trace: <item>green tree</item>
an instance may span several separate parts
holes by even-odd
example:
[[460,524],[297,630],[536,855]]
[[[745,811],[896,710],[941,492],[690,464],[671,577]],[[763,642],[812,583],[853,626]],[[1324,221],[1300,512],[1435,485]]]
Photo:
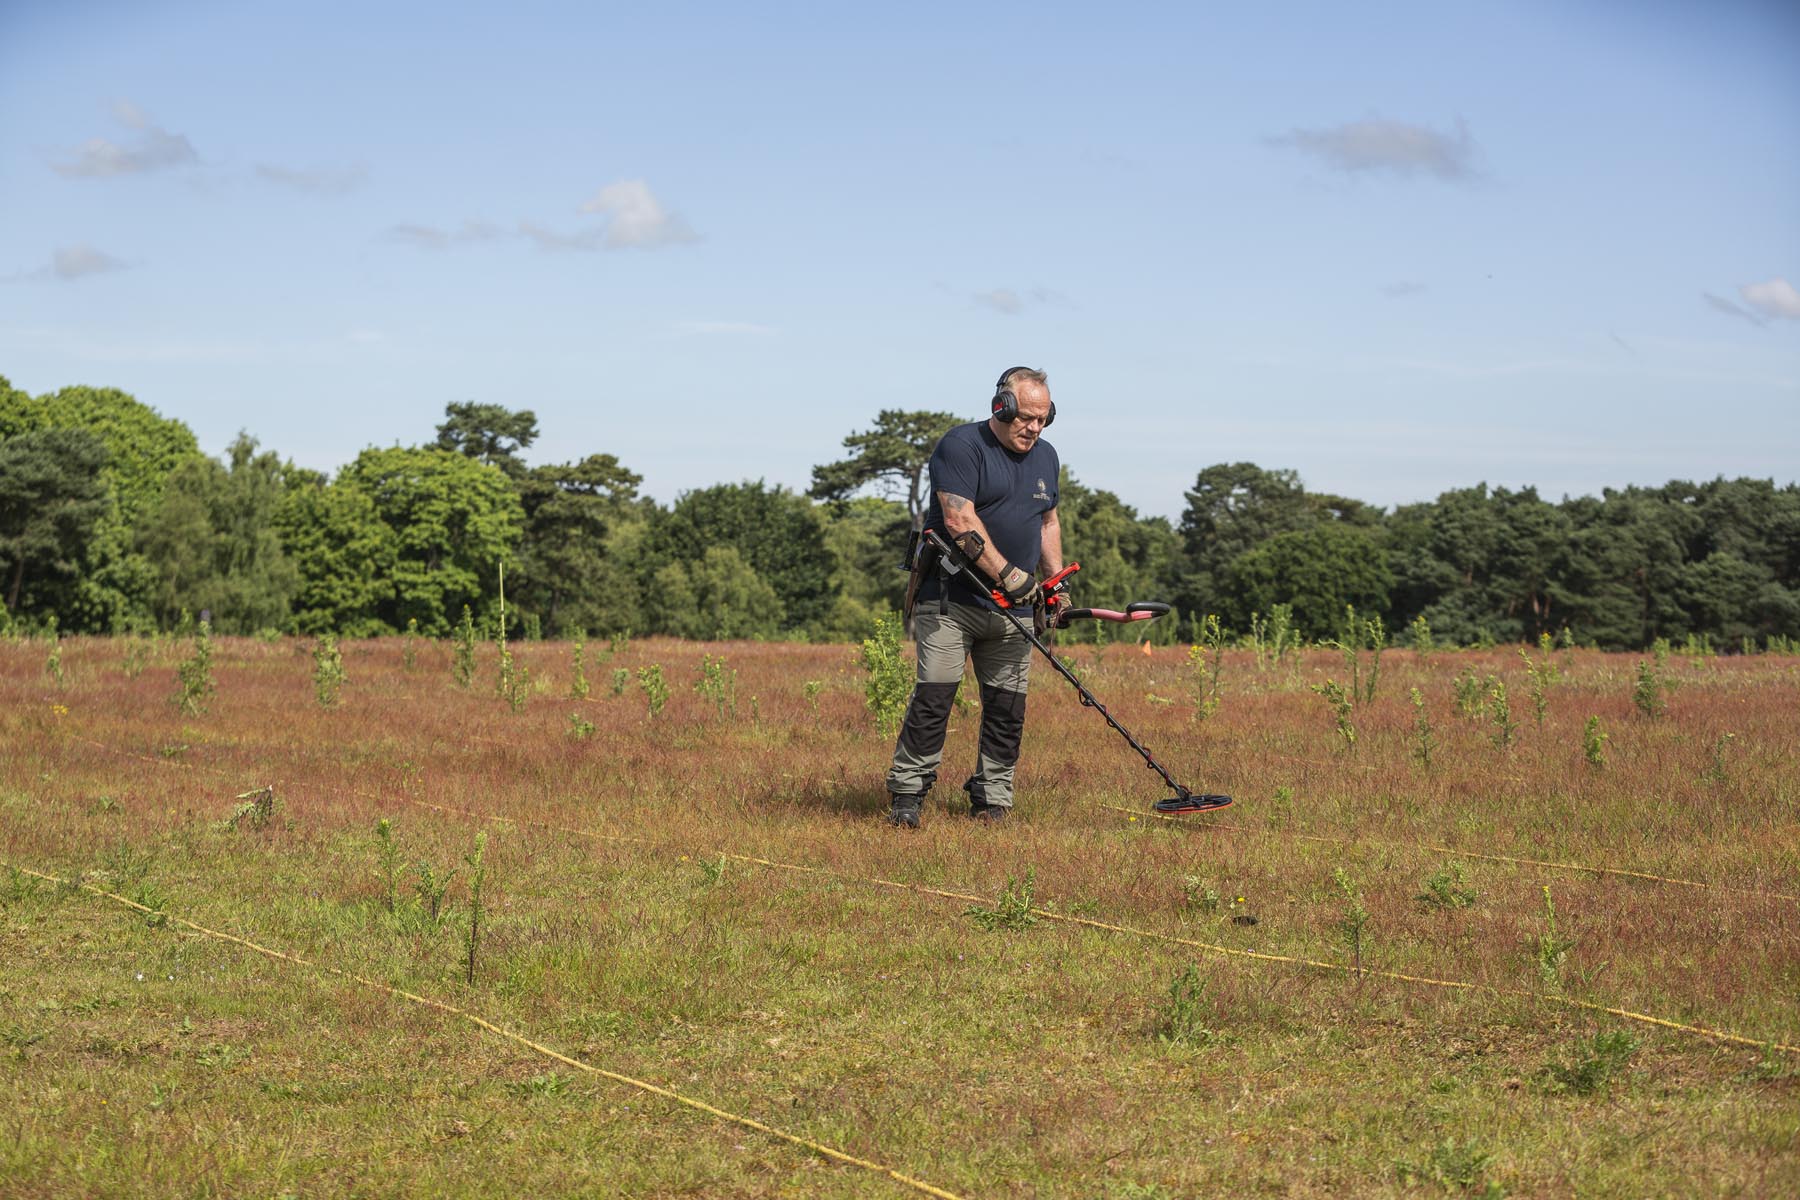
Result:
[[848,458],[814,467],[810,496],[822,500],[844,500],[867,485],[876,484],[887,498],[903,498],[913,528],[919,528],[929,505],[927,471],[930,456],[945,433],[961,422],[954,414],[942,412],[889,410],[879,411],[873,429],[847,436],[842,446],[853,453]]
[[110,496],[100,474],[109,459],[105,445],[91,432],[68,429],[40,429],[0,438],[0,576],[4,580],[6,609],[15,616],[35,606],[23,603],[31,598],[25,589],[26,579],[51,581],[78,573],[97,524],[108,509]]
[[395,631],[382,614],[392,611],[394,594],[393,570],[398,557],[398,538],[382,520],[373,500],[358,484],[343,479],[330,483],[316,473],[302,472],[292,477],[272,520],[286,555],[297,567],[298,583],[291,602],[293,630],[305,634],[335,633],[350,637],[367,637]]
[[[807,499],[783,488],[757,483],[723,484],[684,493],[666,513],[659,513],[646,533],[642,559],[651,576],[669,563],[690,564],[703,560],[709,547],[733,547],[747,564],[779,596],[785,631],[811,633],[827,623],[834,601],[831,555],[820,552],[824,535],[821,516]],[[655,605],[660,612],[665,604],[659,595]]]
[[1554,594],[1571,627],[1605,648],[1621,649],[1645,647],[1659,637],[1680,637],[1690,629],[1688,616],[1681,604],[1685,545],[1700,529],[1699,515],[1684,506],[1666,504],[1650,490],[1635,488],[1604,490],[1601,498],[1581,497],[1562,505],[1573,526],[1564,567],[1558,574]]
[[1194,488],[1185,494],[1187,502],[1180,526],[1184,555],[1175,603],[1187,613],[1230,610],[1228,571],[1234,559],[1279,534],[1304,529],[1326,520],[1375,529],[1380,523],[1380,511],[1358,501],[1306,491],[1297,473],[1291,470],[1266,470],[1250,462],[1211,465],[1200,472]]
[[229,449],[229,467],[205,456],[185,460],[169,476],[159,499],[138,524],[136,546],[156,568],[160,583],[150,602],[159,624],[172,625],[182,611],[210,611],[212,626],[220,632],[241,634],[287,626],[290,603],[299,584],[299,573],[284,552],[274,518],[282,500],[290,467],[269,451],[258,455],[256,440],[241,432]]
[[1228,621],[1240,629],[1248,626],[1250,611],[1268,613],[1274,604],[1291,604],[1295,626],[1310,638],[1326,637],[1342,623],[1346,604],[1367,615],[1383,612],[1392,579],[1377,535],[1368,530],[1336,523],[1321,523],[1308,528],[1281,533],[1233,560],[1227,572]]
[[546,627],[559,633],[579,629],[607,635],[636,625],[641,628],[639,584],[620,546],[628,531],[646,519],[636,493],[641,477],[625,469],[612,454],[591,455],[577,463],[534,467],[518,479],[525,522],[516,595],[520,609],[537,613]]
[[700,640],[717,640],[774,637],[783,627],[782,603],[774,589],[760,577],[734,546],[711,546],[698,561],[667,564],[657,571],[654,583],[661,630],[675,636]]
[[1567,557],[1571,525],[1568,513],[1540,499],[1533,487],[1514,491],[1482,485],[1443,493],[1424,513],[1415,505],[1395,514],[1387,525],[1397,578],[1392,616],[1397,626],[1422,615],[1433,630],[1456,642],[1473,643],[1483,634],[1506,641],[1533,640],[1541,633],[1555,631],[1566,618],[1556,588]]
[[466,603],[482,612],[482,601],[495,593],[499,563],[511,563],[524,518],[517,492],[502,469],[440,448],[370,448],[340,473],[339,483],[349,483],[369,497],[380,520],[392,534],[395,553],[392,569],[393,597],[378,613],[386,627],[398,629],[414,618],[422,631],[437,637],[450,629],[450,615]]
[[907,575],[898,568],[910,520],[904,504],[870,495],[821,505],[825,545],[832,559],[830,586],[834,597],[829,616],[814,632],[831,640],[854,641],[863,637],[876,617],[900,608],[903,602]]
[[109,455],[98,475],[108,494],[108,505],[96,522],[77,571],[64,587],[40,602],[56,611],[65,628],[101,633],[149,624],[149,598],[156,585],[156,572],[132,547],[134,526],[142,514],[159,499],[166,477],[182,462],[200,454],[193,434],[182,422],[163,417],[125,392],[106,388],[70,387],[32,399],[6,385],[0,393],[5,412],[0,423],[9,434],[52,429],[82,429],[99,438]]
[[539,434],[535,414],[530,410],[511,411],[499,405],[468,402],[453,402],[446,405],[446,420],[437,427],[436,448],[464,455],[499,468],[510,477],[518,478],[527,471],[518,451],[529,448]]

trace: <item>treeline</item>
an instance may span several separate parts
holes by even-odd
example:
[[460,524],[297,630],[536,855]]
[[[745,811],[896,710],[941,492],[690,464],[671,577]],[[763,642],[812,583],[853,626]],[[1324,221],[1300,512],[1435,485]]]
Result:
[[[807,494],[758,482],[718,483],[661,505],[637,492],[642,479],[609,454],[529,467],[522,456],[539,434],[534,414],[494,405],[451,403],[432,438],[412,447],[369,448],[331,477],[293,465],[241,434],[222,461],[202,454],[192,431],[117,390],[73,387],[33,398],[0,378],[0,585],[7,625],[100,633],[170,628],[205,613],[219,633],[447,634],[466,605],[481,622],[496,618],[503,570],[509,623],[519,635],[658,633],[690,638],[854,639],[901,600],[900,550],[924,500],[928,453],[956,414],[888,411],[844,439],[845,458],[816,467]],[[1138,514],[1115,495],[1063,475],[1060,507],[1067,557],[1082,562],[1077,601],[1169,600],[1185,618],[1150,627],[1169,639],[1207,612],[1240,632],[1281,604],[1303,636],[1330,637],[1350,605],[1398,630],[1422,617],[1438,640],[1468,644],[1562,636],[1608,649],[1697,635],[1731,649],[1800,637],[1800,489],[1753,478],[1630,488],[1550,503],[1534,491],[1474,486],[1391,511],[1306,489],[1296,473],[1239,462],[1200,470],[1179,524]]]

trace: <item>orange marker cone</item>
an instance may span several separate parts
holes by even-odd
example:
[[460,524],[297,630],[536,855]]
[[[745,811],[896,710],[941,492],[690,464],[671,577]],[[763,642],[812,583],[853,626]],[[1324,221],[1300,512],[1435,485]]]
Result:
[[1148,641],[1142,642],[1143,652],[1146,656],[1150,656],[1152,653],[1152,646]]

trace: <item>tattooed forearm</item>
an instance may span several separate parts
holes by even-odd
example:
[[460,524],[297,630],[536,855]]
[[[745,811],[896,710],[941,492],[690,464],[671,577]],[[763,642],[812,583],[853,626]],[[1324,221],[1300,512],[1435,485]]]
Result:
[[940,493],[940,497],[945,510],[960,512],[969,506],[970,501],[966,498],[950,493]]

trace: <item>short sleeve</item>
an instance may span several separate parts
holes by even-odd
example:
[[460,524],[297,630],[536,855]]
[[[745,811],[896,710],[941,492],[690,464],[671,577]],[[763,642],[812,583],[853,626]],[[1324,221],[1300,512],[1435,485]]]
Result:
[[976,439],[958,437],[953,433],[941,438],[929,462],[928,470],[933,491],[957,495],[973,500],[978,496],[980,476],[980,446]]

